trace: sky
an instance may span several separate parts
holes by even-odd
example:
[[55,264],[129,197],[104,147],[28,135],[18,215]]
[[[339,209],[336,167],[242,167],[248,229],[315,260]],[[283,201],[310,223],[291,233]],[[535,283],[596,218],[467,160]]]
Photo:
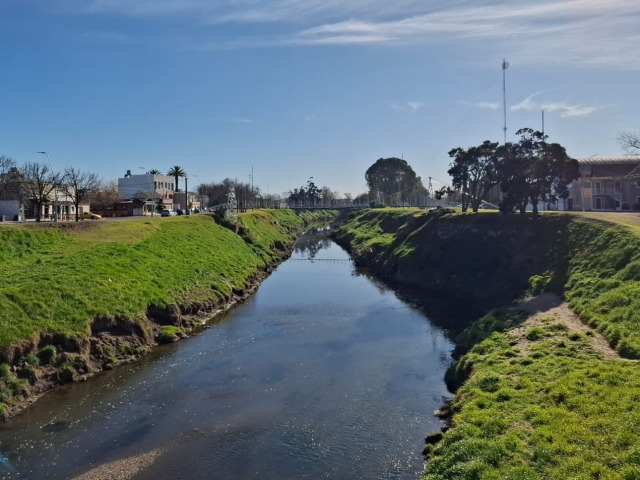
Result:
[[624,153],[616,139],[620,132],[640,130],[640,2],[636,0],[541,0],[537,1],[379,0],[0,0],[0,152],[21,163],[45,160],[37,151],[47,151],[55,171],[71,166],[98,173],[105,181],[155,168],[163,172],[178,164],[189,174],[189,187],[230,177],[258,186],[263,192],[279,194],[305,184],[312,177],[315,184],[355,195],[365,191],[364,171],[379,158],[403,157],[426,183],[430,176],[435,189],[448,182],[449,149],[504,140],[503,77],[505,73],[507,141],[515,141],[519,127],[543,128],[551,141],[564,145],[570,157],[616,156]]

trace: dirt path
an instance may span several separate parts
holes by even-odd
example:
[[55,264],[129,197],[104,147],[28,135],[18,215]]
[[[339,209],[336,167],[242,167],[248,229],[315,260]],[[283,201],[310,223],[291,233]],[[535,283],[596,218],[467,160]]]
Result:
[[526,311],[530,315],[523,324],[508,333],[518,340],[518,347],[522,353],[528,353],[529,342],[523,336],[532,328],[536,326],[542,327],[551,320],[556,324],[562,324],[566,326],[569,332],[573,332],[585,335],[594,350],[605,358],[629,361],[623,358],[611,347],[606,339],[597,331],[584,324],[560,297],[551,293],[544,293],[518,303],[514,309]]

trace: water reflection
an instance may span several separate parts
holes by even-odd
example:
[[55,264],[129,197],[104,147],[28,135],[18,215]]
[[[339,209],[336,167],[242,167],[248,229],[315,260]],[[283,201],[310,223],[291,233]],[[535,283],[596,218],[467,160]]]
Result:
[[356,271],[345,252],[323,235],[304,235],[296,245],[292,260],[282,264],[262,285],[256,295],[224,316],[213,328],[177,344],[161,348],[140,362],[106,373],[86,383],[68,386],[50,394],[0,428],[0,448],[19,472],[0,471],[1,478],[66,479],[103,463],[150,451],[162,452],[149,469],[136,475],[135,479],[287,478],[417,478],[422,468],[421,450],[425,433],[438,429],[441,423],[431,415],[449,395],[443,380],[453,346],[441,328],[431,324],[417,306],[399,301],[394,293]]
[[298,257],[309,259],[314,259],[320,251],[329,247],[332,242],[328,236],[330,232],[330,227],[323,227],[321,228],[314,228],[309,230],[297,240],[294,246],[294,254]]

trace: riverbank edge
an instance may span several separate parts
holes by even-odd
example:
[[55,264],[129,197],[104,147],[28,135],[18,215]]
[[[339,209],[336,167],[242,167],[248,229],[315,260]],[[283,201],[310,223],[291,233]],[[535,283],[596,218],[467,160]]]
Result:
[[[291,255],[295,240],[300,233],[314,226],[331,222],[337,214],[330,210],[299,215],[301,223],[293,230],[282,227],[281,238],[272,245],[262,245],[269,257],[262,266],[257,267],[246,279],[244,287],[233,290],[231,296],[221,299],[197,302],[182,306],[175,303],[163,308],[148,306],[142,320],[123,317],[95,317],[89,321],[91,335],[83,338],[70,337],[65,335],[45,332],[39,332],[30,339],[15,343],[0,351],[3,366],[0,370],[0,376],[4,380],[27,379],[28,383],[22,383],[12,400],[12,405],[2,405],[1,418],[6,420],[19,413],[49,391],[69,383],[89,380],[93,376],[105,371],[114,369],[119,365],[136,361],[161,344],[172,343],[196,334],[209,327],[218,316],[241,303],[255,293],[264,279],[268,277],[274,269]],[[220,219],[213,215],[212,220],[235,233],[248,245],[260,247],[260,239],[254,237],[247,226]],[[44,364],[33,365],[28,362],[28,357],[41,352],[44,345],[55,348],[51,360]],[[267,228],[281,228],[277,223],[267,222]],[[73,228],[73,223],[66,228]]]
[[[530,327],[521,309],[512,307],[497,308],[473,323],[457,338],[456,360],[448,370],[446,381],[456,396],[436,413],[446,424],[442,431],[427,435],[425,453],[427,457],[425,478],[504,478],[534,478],[547,467],[536,466],[538,451],[529,452],[528,442],[537,442],[538,428],[533,428],[525,414],[517,418],[511,427],[490,414],[477,412],[497,405],[508,410],[510,397],[527,390],[523,385],[500,375],[509,370],[522,372],[555,357],[568,357],[567,364],[578,373],[586,359],[593,369],[619,374],[612,365],[611,355],[602,359],[602,349],[593,349],[587,341],[602,333],[606,336],[600,341],[615,354],[638,359],[633,335],[621,335],[620,330],[612,331],[612,324],[599,317],[603,306],[592,299],[594,289],[599,293],[629,293],[639,258],[632,251],[640,242],[637,234],[611,223],[558,215],[544,217],[468,216],[445,211],[425,213],[383,210],[350,215],[334,232],[334,238],[353,255],[359,265],[368,266],[374,274],[432,292],[437,291],[467,301],[477,301],[488,309],[498,305],[508,305],[516,298],[546,291],[555,292],[559,300],[566,296],[571,307],[593,331],[586,326],[585,332],[564,330],[548,315],[543,326]],[[490,231],[501,223],[508,230],[516,226],[522,236],[532,235],[527,227],[541,220],[552,224],[542,250],[544,261],[537,263],[526,261],[524,275],[511,279],[519,288],[507,290],[496,296],[479,294],[464,283],[451,282],[451,272],[444,272],[446,282],[423,278],[430,274],[434,277],[442,275],[441,264],[423,250],[442,254],[442,243],[457,244],[455,229],[481,237],[498,238],[501,232]],[[609,466],[576,453],[564,461],[582,462],[578,470],[594,469],[606,472]],[[611,437],[597,437],[603,445],[614,444],[626,432],[610,423]],[[464,262],[451,261],[447,267],[477,267],[462,250],[457,249]],[[494,276],[501,267],[499,259],[490,254],[488,263]],[[513,252],[499,241],[498,253],[510,259]],[[518,335],[527,346],[522,353],[515,347],[513,337]],[[548,398],[531,400],[531,409],[539,408]],[[497,288],[501,283],[484,280],[482,288]],[[558,456],[564,455],[568,442],[558,442]],[[551,384],[553,389],[565,388],[561,380]],[[569,396],[564,389],[559,396],[561,402]],[[630,365],[622,357],[614,365]],[[616,297],[609,302],[620,307],[620,298]],[[497,437],[492,437],[496,423],[500,425]],[[498,387],[485,387],[483,383],[497,382]],[[503,371],[494,372],[495,365],[502,365]],[[425,229],[432,230],[431,235],[418,232]],[[467,275],[473,277],[478,272],[468,271]],[[518,458],[509,465],[509,457]],[[421,270],[423,279],[414,274]],[[409,265],[409,275],[402,271]],[[572,354],[578,359],[572,365]],[[585,435],[585,442],[594,441]]]

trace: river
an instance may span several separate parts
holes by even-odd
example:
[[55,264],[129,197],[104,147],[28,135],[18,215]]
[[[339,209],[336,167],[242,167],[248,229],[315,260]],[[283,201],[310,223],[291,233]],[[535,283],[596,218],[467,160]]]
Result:
[[161,453],[149,468],[137,474],[136,479],[339,479],[418,478],[422,469],[424,436],[443,426],[432,414],[449,396],[443,379],[453,346],[446,334],[413,305],[401,300],[387,287],[358,271],[343,250],[324,235],[302,235],[291,258],[280,265],[249,300],[216,319],[211,328],[178,343],[158,348],[140,361],[49,393],[23,412],[0,426],[1,479],[67,479],[107,462],[158,449]]

